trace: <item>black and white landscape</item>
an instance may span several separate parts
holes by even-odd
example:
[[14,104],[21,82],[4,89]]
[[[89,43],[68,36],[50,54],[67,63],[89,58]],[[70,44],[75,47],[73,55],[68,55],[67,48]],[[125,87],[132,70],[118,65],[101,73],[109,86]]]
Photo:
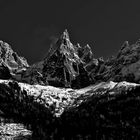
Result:
[[50,48],[46,56],[40,61],[32,65],[28,64],[27,60],[12,50],[12,47],[8,44],[0,40],[0,116],[1,120],[0,129],[1,139],[18,139],[59,140],[111,140],[140,139],[140,110],[139,112],[140,104],[140,40],[133,44],[129,44],[126,40],[116,55],[105,60],[102,58],[95,58],[89,45],[81,46],[78,44],[72,44],[67,30],[65,30],[60,37],[53,42],[50,46]]

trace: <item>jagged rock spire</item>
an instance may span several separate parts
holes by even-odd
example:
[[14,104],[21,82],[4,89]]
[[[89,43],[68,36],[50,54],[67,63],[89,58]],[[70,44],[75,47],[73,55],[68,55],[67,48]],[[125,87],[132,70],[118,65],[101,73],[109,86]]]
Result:
[[[64,48],[70,47],[72,44],[70,41],[69,36],[67,29],[66,28],[62,34],[55,43],[50,45],[50,48],[45,58],[44,59],[46,63],[48,59],[57,51],[60,51],[58,52],[62,53]],[[64,47],[65,44],[67,47]]]
[[92,55],[91,47],[90,47],[88,43],[85,47],[88,52],[89,50],[90,55]]
[[80,44],[78,42],[76,46],[78,47],[76,48],[81,48]]
[[82,50],[85,54],[86,49],[87,50],[86,54],[88,54],[90,50],[90,47],[88,46],[83,49],[80,47],[80,45],[77,47],[75,46],[71,43],[67,29],[66,28],[56,43],[54,44],[53,45],[49,54],[44,60],[43,74],[51,85],[59,86],[63,86],[68,87],[73,85],[73,87],[75,86],[76,88],[76,84],[73,84],[72,80],[73,81],[77,80],[79,82],[79,86],[83,81],[81,79],[77,79],[78,75],[80,78],[82,73],[83,74],[82,78],[85,77],[87,78],[86,83],[88,83],[88,79],[89,80],[86,72],[84,69],[82,60],[79,56],[78,53],[78,49],[82,49],[81,52]]
[[121,47],[121,50],[124,49],[124,48],[129,46],[129,42],[127,41],[125,41]]
[[68,31],[67,30],[66,28],[60,38],[63,39],[70,40]]

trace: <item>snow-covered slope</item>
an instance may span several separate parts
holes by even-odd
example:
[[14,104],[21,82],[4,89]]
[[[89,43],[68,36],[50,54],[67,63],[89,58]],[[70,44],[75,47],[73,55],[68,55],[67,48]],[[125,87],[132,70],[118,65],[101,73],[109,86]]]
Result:
[[[39,138],[44,137],[49,139],[51,136],[55,137],[55,136],[67,139],[66,136],[69,130],[73,133],[69,133],[69,137],[74,137],[78,135],[82,135],[83,131],[85,131],[84,137],[89,135],[95,138],[95,131],[92,136],[90,127],[90,123],[96,127],[95,118],[101,121],[105,118],[108,118],[104,121],[112,126],[111,122],[115,124],[116,123],[111,121],[112,117],[109,112],[115,115],[115,111],[113,107],[117,106],[118,111],[123,114],[123,111],[127,109],[127,103],[130,109],[129,111],[135,113],[138,111],[140,95],[140,85],[138,84],[126,82],[120,82],[120,83],[109,81],[111,82],[102,82],[98,84],[92,85],[82,89],[76,90],[69,88],[58,88],[51,86],[31,85],[23,83],[18,83],[14,81],[10,80],[0,80],[0,103],[1,101],[0,108],[1,112],[6,116],[10,117],[15,120],[20,119],[25,125],[30,124],[33,131],[33,135],[37,135]],[[130,118],[128,119],[122,115],[122,119],[118,120],[133,126],[136,127],[136,125],[129,124]],[[135,110],[131,110],[130,100],[135,103],[132,107],[135,105]],[[132,115],[133,118],[140,116],[138,115]],[[107,113],[111,118],[106,117],[106,113]],[[82,132],[80,132],[75,130],[76,128]],[[88,131],[85,130],[86,127],[88,127]],[[94,128],[93,130],[98,130],[98,126],[96,129]],[[106,121],[109,119],[110,123]],[[106,110],[110,108],[112,110]],[[139,131],[138,127],[136,130]],[[98,123],[101,125],[101,122]],[[97,113],[99,110],[99,114]],[[83,123],[80,121],[84,121]],[[118,127],[116,124],[116,128]],[[120,126],[123,128],[124,126]]]
[[[108,95],[117,94],[119,90],[120,91],[127,91],[138,86],[140,86],[139,84],[124,82],[126,81],[122,82],[119,83],[110,81],[111,82],[102,82],[98,84],[89,86],[88,87],[77,90],[76,90],[69,88],[59,88],[51,86],[32,85],[24,83],[17,83],[17,84],[21,90],[22,91],[20,92],[25,91],[27,92],[27,96],[32,96],[37,103],[42,104],[47,108],[48,108],[51,106],[55,106],[54,115],[56,116],[60,116],[63,112],[65,108],[70,106],[74,104],[73,103],[77,101],[77,99],[82,98],[81,102],[80,103],[82,102],[84,95],[87,99],[87,96],[100,95],[102,95],[108,92]],[[14,84],[14,81],[10,80],[0,80],[0,84],[4,84],[7,86],[13,82]]]

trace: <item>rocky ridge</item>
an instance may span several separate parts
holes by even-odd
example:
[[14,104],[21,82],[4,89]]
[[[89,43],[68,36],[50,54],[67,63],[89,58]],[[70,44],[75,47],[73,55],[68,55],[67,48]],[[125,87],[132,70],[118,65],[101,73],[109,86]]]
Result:
[[[68,87],[79,88],[87,86],[90,82],[90,77],[89,79],[88,74],[86,71],[84,67],[87,62],[86,63],[86,59],[88,62],[91,56],[92,58],[92,53],[90,48],[88,45],[83,48],[82,48],[78,45],[73,45],[70,40],[67,30],[65,30],[58,40],[57,40],[55,44],[52,44],[47,56],[44,58],[43,63],[43,67],[42,72],[44,77],[45,77],[49,84],[50,85],[61,87]],[[86,81],[86,83],[83,82]],[[90,52],[90,56],[89,54]]]
[[52,43],[46,57],[41,61],[31,66],[23,73],[20,81],[32,84],[50,85],[58,87],[65,87],[80,88],[85,87],[93,83],[95,83],[94,78],[90,75],[93,75],[94,72],[97,73],[99,68],[104,62],[103,58],[97,58],[99,59],[94,58],[94,56],[90,47],[88,44],[86,46],[82,47],[78,44],[77,45],[73,45],[70,40],[69,34],[68,34],[67,30],[65,30],[55,43]]
[[96,82],[101,81],[114,81],[118,82],[125,81],[139,83],[140,79],[140,73],[139,69],[140,69],[139,65],[140,61],[140,46],[139,39],[135,44],[129,45],[128,41],[125,41],[123,45],[121,47],[119,51],[116,56],[114,56],[106,61],[100,65],[99,66],[99,70],[98,68],[97,72],[93,72],[92,71],[91,76]]
[[1,51],[1,72],[3,76],[2,79],[10,79],[8,78],[14,79],[18,81],[33,84],[50,85],[60,87],[65,87],[80,88],[85,87],[91,84],[98,83],[102,81],[114,81],[118,82],[123,81],[134,82],[139,83],[140,78],[139,69],[139,52],[140,46],[139,39],[135,44],[129,45],[128,41],[124,42],[116,56],[114,56],[104,61],[103,58],[94,58],[94,56],[89,45],[82,47],[78,44],[77,45],[73,45],[70,40],[67,30],[65,30],[58,40],[54,43],[50,45],[50,49],[46,57],[41,61],[30,66],[29,66],[27,62],[23,57],[19,57],[11,48],[8,44],[1,41],[1,47],[0,45]]
[[18,72],[20,72],[26,70],[29,66],[25,58],[18,56],[16,52],[13,51],[10,45],[2,41],[0,41],[0,78],[3,79],[8,79],[12,77],[13,74],[13,76]]

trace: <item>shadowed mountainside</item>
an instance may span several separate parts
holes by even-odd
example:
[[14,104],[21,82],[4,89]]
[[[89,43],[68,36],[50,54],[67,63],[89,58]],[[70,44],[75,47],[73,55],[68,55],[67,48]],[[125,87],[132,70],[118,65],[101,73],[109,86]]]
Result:
[[0,41],[0,78],[3,79],[8,79],[15,75],[15,73],[26,70],[29,66],[25,58],[18,56],[16,52],[13,51],[10,45],[2,41]]

